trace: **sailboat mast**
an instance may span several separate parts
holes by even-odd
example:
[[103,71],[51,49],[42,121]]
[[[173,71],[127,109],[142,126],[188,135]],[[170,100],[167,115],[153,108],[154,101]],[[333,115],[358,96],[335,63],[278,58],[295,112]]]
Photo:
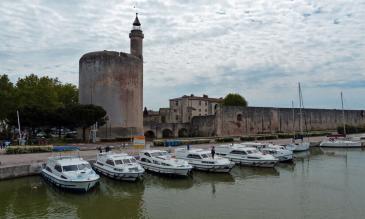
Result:
[[343,134],[346,135],[345,116],[344,109],[343,98],[343,94],[341,90],[341,100],[342,110],[343,124]]
[[292,115],[293,127],[294,139],[295,137],[295,114],[294,105],[294,101],[292,101]]
[[302,98],[301,89],[300,82],[298,82],[298,86],[299,102],[299,109],[300,121],[299,119],[300,127],[300,132],[302,136],[303,134],[302,119]]
[[19,111],[17,109],[17,119],[18,125],[19,139],[19,145],[21,145],[22,136],[21,132],[20,119],[19,115]]

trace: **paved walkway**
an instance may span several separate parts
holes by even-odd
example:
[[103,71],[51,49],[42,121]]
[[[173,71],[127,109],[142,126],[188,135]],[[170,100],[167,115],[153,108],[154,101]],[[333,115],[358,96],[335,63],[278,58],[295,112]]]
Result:
[[[0,167],[8,166],[12,166],[22,164],[28,164],[36,162],[45,162],[48,157],[60,154],[55,152],[43,153],[21,154],[13,154],[9,155],[4,153],[3,149],[1,154],[0,152]],[[131,146],[127,146],[124,148],[121,147],[122,143],[114,142],[113,143],[93,144],[71,144],[81,148],[81,151],[75,152],[64,152],[61,154],[74,154],[72,155],[78,154],[82,157],[87,160],[91,160],[95,159],[98,152],[96,148],[100,146],[104,147],[108,145],[115,147],[114,151],[118,151],[126,153],[133,155],[137,155],[139,150],[135,149]],[[291,142],[291,139],[278,139],[276,140],[272,140],[260,141],[263,142],[272,142],[278,144],[287,144]],[[219,145],[215,143],[213,144],[200,144],[190,146],[193,148],[210,148],[214,145]],[[319,142],[326,137],[320,136],[322,137],[311,137],[310,140],[312,142]],[[152,147],[155,149],[168,149],[165,147]],[[174,147],[170,148],[173,149]]]

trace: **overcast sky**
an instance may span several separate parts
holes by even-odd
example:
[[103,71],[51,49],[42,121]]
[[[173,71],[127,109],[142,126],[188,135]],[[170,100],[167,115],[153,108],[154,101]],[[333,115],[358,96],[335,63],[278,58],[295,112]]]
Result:
[[70,1],[40,0],[0,0],[0,73],[8,74],[12,81],[31,73],[59,78],[63,82],[78,84],[78,62],[83,53],[101,50],[112,50],[129,52],[129,39],[128,35],[137,10],[144,33],[144,105],[152,109],[168,106],[168,99],[188,94],[200,95],[205,94],[214,97],[221,97],[230,92],[240,93],[246,98],[251,106],[291,107],[291,100],[298,104],[297,83],[301,81],[305,107],[322,108],[340,108],[340,91],[344,91],[345,107],[355,109],[365,108],[365,0],[230,0],[224,1],[202,0],[156,0],[150,1],[96,0]]

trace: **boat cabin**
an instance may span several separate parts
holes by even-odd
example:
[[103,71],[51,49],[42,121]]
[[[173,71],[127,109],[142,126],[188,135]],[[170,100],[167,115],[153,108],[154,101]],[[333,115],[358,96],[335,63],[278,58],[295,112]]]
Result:
[[116,154],[108,152],[102,152],[97,155],[97,164],[102,165],[100,166],[106,165],[113,166],[126,165],[131,165],[137,163],[136,159],[132,156],[127,155],[129,154],[124,153],[120,153]]

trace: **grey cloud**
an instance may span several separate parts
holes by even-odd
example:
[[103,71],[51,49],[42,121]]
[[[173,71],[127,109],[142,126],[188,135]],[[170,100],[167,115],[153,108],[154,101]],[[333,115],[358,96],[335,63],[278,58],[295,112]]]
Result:
[[[267,100],[273,98],[279,104],[285,104],[291,98],[287,89],[295,91],[296,82],[301,81],[310,89],[320,89],[324,94],[314,95],[313,103],[326,102],[326,93],[345,86],[348,90],[365,92],[360,82],[365,76],[365,43],[365,7],[363,0],[345,1],[336,0],[302,1],[290,1],[284,0],[270,1],[235,0],[219,1],[204,0],[194,1],[179,0],[123,1],[118,0],[104,1],[34,1],[22,0],[18,1],[2,0],[0,4],[0,42],[0,71],[11,75],[12,80],[31,72],[56,76],[66,82],[78,83],[78,61],[83,53],[96,50],[105,50],[129,51],[129,33],[135,12],[139,12],[145,36],[144,55],[145,64],[144,68],[145,102],[147,106],[156,108],[172,97],[192,93],[208,93],[212,95],[223,96],[229,91],[236,91],[250,95],[250,104],[256,105],[276,104]],[[174,90],[167,94],[159,95],[165,89]]]

